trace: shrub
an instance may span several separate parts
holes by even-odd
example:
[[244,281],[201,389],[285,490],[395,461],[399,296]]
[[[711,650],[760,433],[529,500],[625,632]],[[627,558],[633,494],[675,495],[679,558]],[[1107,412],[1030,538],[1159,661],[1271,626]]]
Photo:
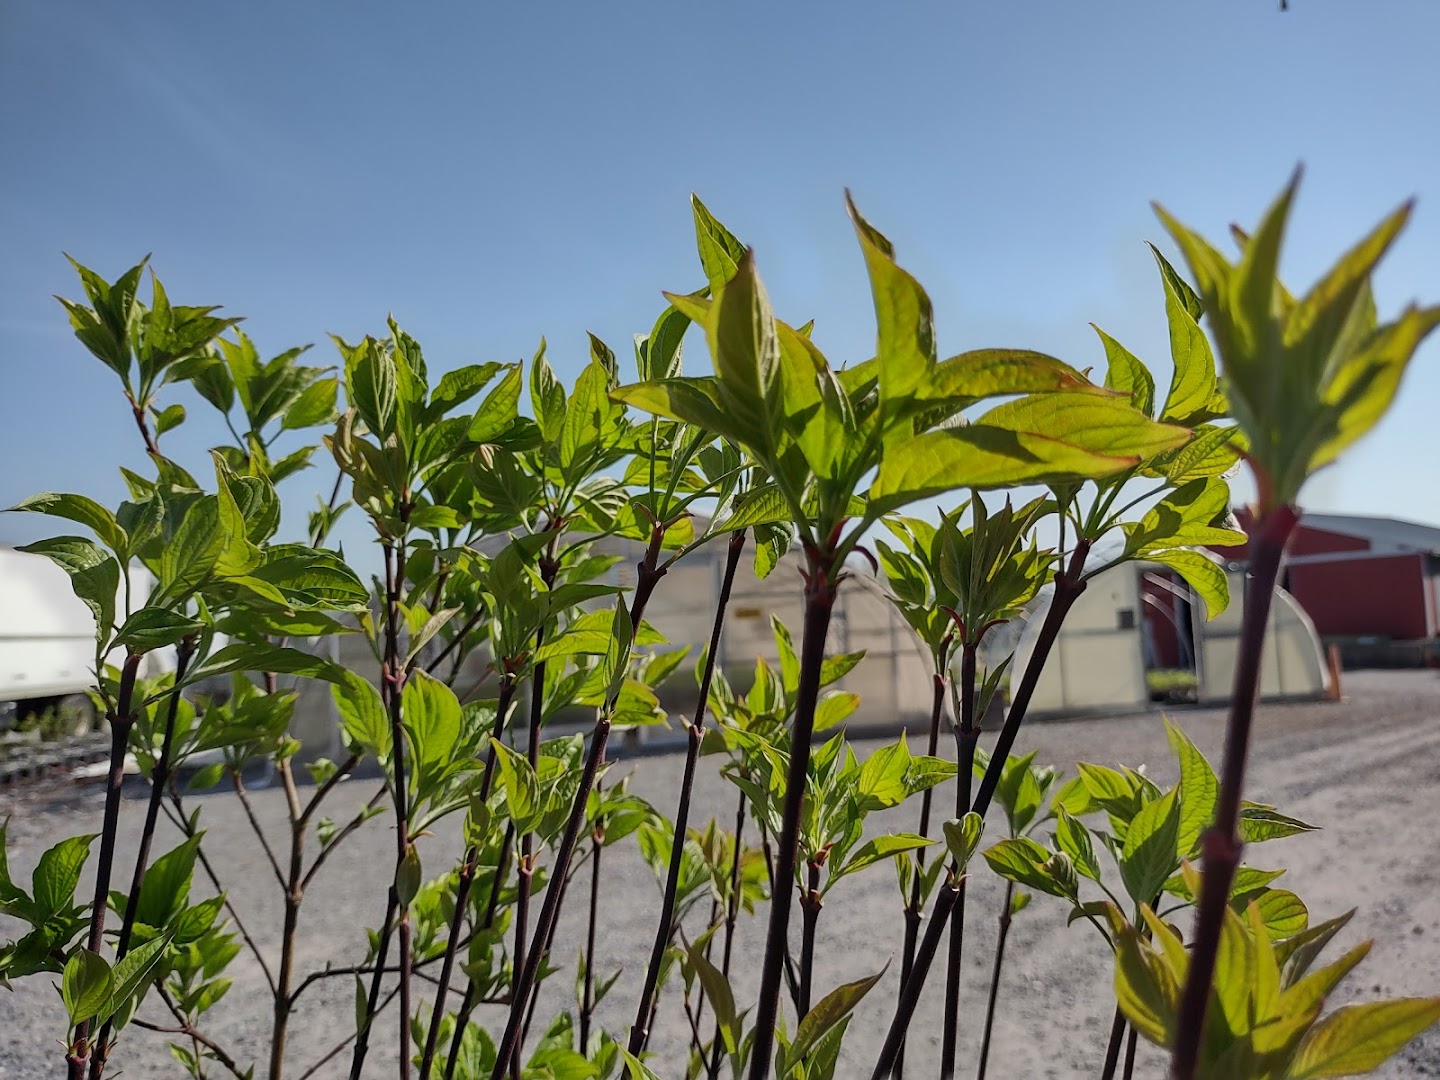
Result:
[[[142,301],[143,263],[111,282],[77,265],[86,299],[64,302],[78,338],[117,376],[152,468],[124,474],[130,497],[113,511],[81,495],[39,495],[16,508],[70,520],[94,532],[30,545],[62,566],[97,618],[96,689],[114,735],[102,830],[47,850],[27,891],[0,865],[0,909],[31,928],[0,954],[5,980],[60,975],[68,1076],[100,1080],[126,1024],[178,1033],[173,1053],[189,1074],[256,1075],[203,1032],[236,963],[259,964],[274,998],[268,1076],[278,1080],[300,1055],[290,1030],[296,1000],[325,977],[355,979],[356,1031],[322,1060],[348,1052],[357,1078],[391,1003],[404,1076],[654,1077],[646,1058],[662,994],[681,994],[692,1043],[686,1076],[832,1078],[849,1022],[884,972],[829,990],[814,986],[827,903],[844,903],[844,879],[895,867],[903,926],[899,993],[874,1077],[899,1076],[913,1012],[946,936],[942,1073],[955,1072],[967,874],[992,871],[1007,881],[979,1070],[984,1076],[1009,924],[1038,892],[1064,903],[1114,948],[1117,1009],[1102,1072],[1131,1071],[1138,1036],[1172,1048],[1174,1076],[1319,1077],[1366,1071],[1440,1016],[1440,998],[1322,1009],[1364,948],[1319,968],[1317,956],[1348,916],[1317,923],[1274,871],[1241,864],[1241,846],[1312,827],[1242,796],[1249,727],[1268,603],[1303,481],[1378,419],[1440,309],[1410,309],[1391,324],[1377,323],[1369,276],[1406,215],[1395,214],[1298,300],[1274,276],[1292,185],[1232,263],[1161,210],[1197,284],[1192,288],[1156,249],[1175,374],[1163,397],[1146,365],[1104,331],[1105,381],[1032,350],[984,349],[938,358],[930,301],[883,236],[849,205],[876,303],[877,341],[869,359],[835,368],[803,326],[776,318],[750,252],[695,200],[703,286],[675,295],[635,349],[636,382],[624,382],[615,352],[592,335],[587,365],[567,388],[540,349],[529,364],[477,364],[431,376],[420,344],[399,327],[338,346],[338,368],[301,366],[299,348],[268,359],[214,307],[173,305],[156,277]],[[1228,601],[1225,575],[1202,547],[1236,543],[1225,476],[1243,460],[1259,484],[1243,645],[1225,757],[1218,775],[1178,728],[1169,728],[1182,779],[1167,791],[1134,769],[1079,762],[1070,780],[1011,748],[1068,611],[1097,574],[1128,559],[1166,564],[1216,614]],[[728,552],[672,816],[606,779],[611,734],[667,721],[654,690],[683,664],[644,616],[674,565],[712,541]],[[923,754],[903,736],[860,760],[842,727],[858,699],[832,686],[864,657],[826,654],[836,594],[868,565],[882,569],[896,608],[929,652],[934,690]],[[295,945],[307,887],[350,837],[379,815],[391,816],[396,844],[363,964],[301,973]],[[613,1033],[596,1024],[595,1007],[616,981],[594,968],[604,850],[631,841],[655,870],[663,894],[632,1027]],[[260,837],[285,904],[278,962],[271,968],[231,907],[187,792],[228,781]],[[789,554],[802,568],[804,612],[798,638],[774,621],[779,670],[762,661],[743,696],[715,666],[728,600],[748,547],[762,578]],[[281,434],[319,429],[342,474],[300,543],[280,542],[280,485],[308,465],[316,446],[279,454]],[[278,675],[327,681],[343,724],[344,759],[309,763],[314,789],[302,794],[290,721],[298,700]],[[577,1006],[534,1028],[539,985],[565,968],[550,946],[568,885],[589,861],[588,936],[575,970]],[[187,413],[161,396],[187,382],[223,417],[232,442],[215,450],[203,484],[161,446]],[[150,784],[134,874],[112,890],[125,755],[133,752]],[[980,659],[989,632],[1025,613],[1044,589],[1051,593],[1024,670]],[[288,827],[272,838],[251,812],[242,769],[258,759],[273,768],[287,798]],[[326,542],[344,512],[366,519],[383,568],[372,588]],[[730,980],[736,922],[763,913],[769,928],[754,1002]],[[707,754],[734,787],[733,829],[695,815],[693,777]],[[358,631],[376,657],[369,674],[346,670],[288,642]],[[384,782],[354,818],[337,823],[320,814],[335,786],[368,762]],[[609,585],[597,541],[613,536],[642,544],[633,589]],[[915,832],[865,837],[866,815],[918,802]],[[692,322],[704,333],[714,375],[684,375],[681,342]],[[595,717],[590,734],[547,738],[547,722],[577,706]],[[980,719],[1003,684],[1010,706],[993,746],[981,746]],[[965,501],[934,524],[899,512],[953,492]],[[439,851],[431,830],[447,816],[463,818],[463,851]],[[147,598],[120,591],[123,569],[138,561],[156,578]],[[152,859],[151,844],[162,811],[187,839]],[[142,680],[141,658],[174,647],[174,673]],[[487,676],[478,690],[456,692],[456,677],[473,654]],[[1021,505],[983,497],[1029,484],[1047,493]],[[97,880],[89,903],[74,892],[93,853]],[[476,1024],[480,1004],[503,1006],[504,1025]],[[992,806],[1004,815],[1004,838],[983,841]],[[1172,919],[1191,905],[1199,914],[1188,942]],[[191,897],[197,865],[216,894]],[[138,1016],[142,1004],[171,1014],[163,1025]],[[1037,529],[1053,520],[1058,543],[1042,547]],[[957,753],[941,753],[948,708]],[[194,692],[228,678],[225,695]]]

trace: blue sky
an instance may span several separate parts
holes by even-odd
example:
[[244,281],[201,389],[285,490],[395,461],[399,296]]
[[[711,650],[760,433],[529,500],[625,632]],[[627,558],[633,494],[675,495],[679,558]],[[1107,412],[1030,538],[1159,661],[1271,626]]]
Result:
[[[962,3],[500,4],[90,3],[53,0],[0,5],[0,361],[4,374],[0,506],[41,490],[77,490],[110,502],[123,496],[114,465],[145,462],[115,380],[73,340],[53,294],[80,294],[62,250],[112,277],[148,251],[174,302],[225,304],[268,355],[306,341],[329,364],[328,331],[352,338],[380,329],[389,311],[423,343],[432,372],[475,361],[528,358],[543,333],[556,366],[573,375],[592,329],[622,354],[661,309],[660,290],[698,287],[687,195],[694,190],[750,245],[782,316],[818,320],[817,339],[835,363],[868,357],[874,331],[862,264],[842,206],[846,185],[933,296],[943,351],[1001,345],[1044,349],[1083,367],[1103,360],[1092,320],[1161,369],[1167,354],[1159,283],[1142,241],[1163,238],[1148,205],[1152,197],[1219,239],[1230,220],[1253,223],[1298,161],[1308,169],[1287,252],[1286,275],[1299,288],[1400,199],[1419,196],[1419,212],[1377,282],[1384,313],[1413,298],[1440,300],[1440,85],[1433,68],[1440,9],[1432,0],[1294,0],[1284,15],[1273,0]],[[1379,429],[1306,490],[1308,507],[1440,521],[1440,490],[1418,467],[1433,460],[1440,342],[1418,354],[1398,405]],[[198,468],[219,432],[202,401],[180,390],[192,420],[167,438],[170,453]],[[329,485],[334,466],[287,481],[287,504],[299,512]],[[46,523],[0,514],[0,541],[20,542],[44,533]]]

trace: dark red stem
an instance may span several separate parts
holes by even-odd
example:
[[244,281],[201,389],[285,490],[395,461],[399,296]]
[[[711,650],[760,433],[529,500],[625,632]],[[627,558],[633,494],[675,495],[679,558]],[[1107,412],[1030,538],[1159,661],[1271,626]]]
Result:
[[788,953],[787,942],[791,904],[795,890],[795,875],[800,819],[809,763],[814,720],[827,635],[836,594],[836,583],[832,580],[833,554],[811,547],[807,551],[804,627],[799,677],[781,834],[777,841],[772,899],[755,1021],[755,1041],[751,1052],[749,1080],[765,1080],[770,1070],[775,1029],[778,1016],[782,974]]
[[730,533],[727,556],[693,721],[688,728],[687,751],[673,831],[674,838],[659,919],[628,1045],[630,1054],[639,1055],[648,1042],[659,976],[666,950],[675,933],[675,909],[695,774],[704,731],[704,719],[727,607],[746,538],[744,529]]
[[[123,664],[116,705],[109,715],[112,737],[101,838],[87,949],[98,956],[103,945],[110,881],[113,865],[125,760],[129,734],[134,722],[132,703],[135,683],[142,654],[130,653]],[[83,1080],[89,1056],[89,1019],[78,1024],[66,1057],[69,1080]]]
[[930,968],[952,909],[958,898],[958,890],[954,883],[947,881],[936,901],[932,919],[921,942],[910,976],[903,985],[896,1011],[870,1080],[884,1080],[892,1071],[911,1022]]
[[[176,653],[177,664],[174,679],[175,688],[170,696],[161,748],[151,775],[151,787],[146,816],[115,954],[116,964],[127,954],[138,912],[140,894],[162,801],[170,780],[174,731],[181,692],[180,687],[196,646],[189,637],[178,642]],[[90,1067],[90,1080],[101,1080],[110,1052],[113,1023],[108,1019],[99,1033]]]
[[[902,991],[913,967],[915,952],[919,939],[919,928],[923,919],[922,878],[926,851],[922,848],[915,851],[916,873],[912,886],[909,901],[903,913],[905,922],[900,983]],[[947,687],[945,672],[948,656],[948,643],[937,658],[937,671],[933,677],[932,706],[927,751],[927,756],[934,757],[938,754],[939,736]],[[928,788],[922,793],[919,835],[928,837],[933,793],[933,788]],[[904,1070],[904,1046],[903,1041],[892,1074],[894,1080],[900,1080]]]
[[977,1080],[984,1080],[986,1072],[1006,943],[1012,919],[1011,910],[1014,888],[1014,883],[1007,881],[999,927],[997,943],[987,1004],[986,1016],[979,1056]]
[[1171,1068],[1172,1080],[1194,1080],[1225,910],[1229,907],[1230,887],[1244,848],[1238,833],[1246,765],[1260,675],[1263,647],[1274,590],[1288,539],[1299,519],[1294,508],[1284,504],[1252,522],[1249,547],[1249,578],[1246,584],[1243,620],[1230,717],[1228,721],[1215,820],[1203,839],[1203,877],[1188,975],[1180,1002],[1177,1033]]
[[[476,872],[479,848],[471,844],[467,849],[459,872],[453,915],[425,1044],[418,1074],[420,1080],[428,1080],[433,1064],[450,981],[459,944],[469,896]],[[493,779],[497,756],[494,741],[501,737],[516,685],[516,678],[508,670],[500,685],[497,710],[478,796],[482,803],[488,800]]]
[[[582,775],[555,858],[553,874],[549,882],[522,970],[512,995],[511,1009],[505,1030],[498,1044],[498,1053],[490,1080],[500,1080],[513,1063],[518,1063],[524,1022],[531,993],[537,982],[540,964],[553,935],[571,861],[585,817],[589,794],[594,785],[607,745],[615,702],[612,698],[602,707],[593,730]],[[664,528],[656,525],[645,554],[637,568],[637,582],[630,608],[631,633],[639,631],[648,601],[667,568],[657,565],[664,538]]]

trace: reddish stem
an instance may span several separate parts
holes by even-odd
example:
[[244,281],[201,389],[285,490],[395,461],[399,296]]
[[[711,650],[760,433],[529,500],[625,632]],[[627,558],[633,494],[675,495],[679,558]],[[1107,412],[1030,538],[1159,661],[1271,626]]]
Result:
[[1231,710],[1228,722],[1215,820],[1203,839],[1203,876],[1188,974],[1179,1007],[1178,1027],[1171,1068],[1173,1080],[1194,1080],[1225,912],[1229,904],[1230,887],[1244,848],[1238,833],[1247,757],[1260,678],[1263,647],[1275,587],[1286,545],[1299,517],[1294,508],[1284,504],[1252,522],[1249,549],[1249,573]]

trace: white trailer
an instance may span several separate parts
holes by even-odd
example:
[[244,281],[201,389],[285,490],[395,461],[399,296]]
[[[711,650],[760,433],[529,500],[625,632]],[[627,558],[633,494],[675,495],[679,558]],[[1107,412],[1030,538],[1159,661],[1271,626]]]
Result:
[[[88,606],[75,596],[67,574],[47,558],[0,545],[0,710],[11,714],[12,721],[62,705],[87,715],[92,708],[86,691],[95,684],[95,620]],[[174,648],[147,655],[139,674],[150,677],[174,668]],[[130,603],[141,603],[151,588],[152,577],[137,565],[130,570]],[[117,601],[117,611],[125,611],[126,601],[123,587]],[[0,712],[0,728],[8,726]]]

